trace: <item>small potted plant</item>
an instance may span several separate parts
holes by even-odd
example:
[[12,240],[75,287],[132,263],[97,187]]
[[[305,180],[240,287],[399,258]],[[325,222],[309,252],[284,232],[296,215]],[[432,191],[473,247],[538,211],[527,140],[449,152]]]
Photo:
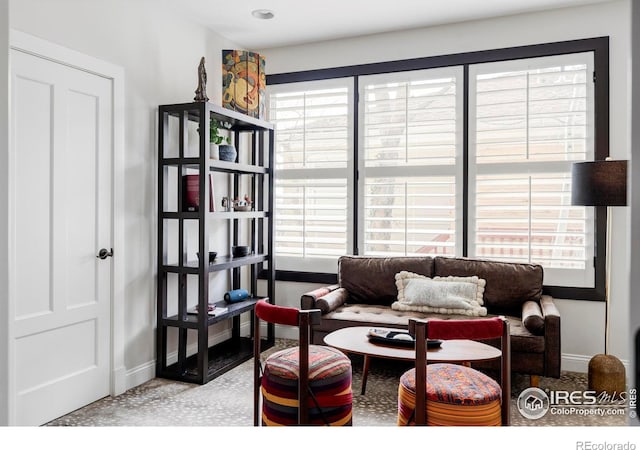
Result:
[[235,147],[231,143],[230,137],[220,135],[220,129],[223,125],[216,119],[212,117],[210,125],[210,144],[211,158],[226,161],[235,161],[237,154]]

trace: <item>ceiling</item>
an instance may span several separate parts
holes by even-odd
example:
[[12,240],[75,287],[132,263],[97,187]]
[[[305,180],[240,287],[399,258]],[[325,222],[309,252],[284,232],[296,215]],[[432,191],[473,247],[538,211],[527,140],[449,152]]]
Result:
[[[551,9],[603,2],[603,0],[390,0],[324,0],[320,1],[298,0],[162,0],[176,12],[184,15],[190,20],[202,23],[224,37],[248,50],[262,49],[415,28]],[[252,18],[251,11],[257,9],[270,9],[276,16],[269,21]]]

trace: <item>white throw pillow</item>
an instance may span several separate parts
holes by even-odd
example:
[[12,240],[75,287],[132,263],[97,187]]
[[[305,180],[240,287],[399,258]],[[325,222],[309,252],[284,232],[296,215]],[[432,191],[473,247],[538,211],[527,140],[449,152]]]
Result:
[[487,311],[483,304],[483,295],[486,281],[475,276],[469,277],[436,277],[432,278],[406,271],[402,271],[395,275],[396,285],[398,289],[397,301],[390,306],[395,310],[407,311],[430,312],[444,314],[453,314],[473,316],[486,316]]

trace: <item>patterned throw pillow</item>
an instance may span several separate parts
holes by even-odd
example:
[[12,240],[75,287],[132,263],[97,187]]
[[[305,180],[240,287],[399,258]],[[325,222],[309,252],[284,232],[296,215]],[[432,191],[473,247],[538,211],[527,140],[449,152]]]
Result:
[[455,314],[473,316],[487,316],[487,311],[483,304],[483,297],[486,281],[475,276],[469,277],[436,277],[432,278],[406,271],[401,271],[395,275],[396,284],[398,291],[397,301],[392,304],[392,309],[402,311],[409,311],[428,312],[444,314]]

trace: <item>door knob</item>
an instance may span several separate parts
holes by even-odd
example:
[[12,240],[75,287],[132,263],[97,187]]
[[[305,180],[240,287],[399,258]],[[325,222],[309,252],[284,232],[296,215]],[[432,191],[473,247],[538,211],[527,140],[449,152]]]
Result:
[[104,248],[103,248],[101,249],[100,249],[98,254],[97,257],[98,258],[103,260],[107,258],[108,257],[112,257],[113,255],[113,249],[108,250]]

